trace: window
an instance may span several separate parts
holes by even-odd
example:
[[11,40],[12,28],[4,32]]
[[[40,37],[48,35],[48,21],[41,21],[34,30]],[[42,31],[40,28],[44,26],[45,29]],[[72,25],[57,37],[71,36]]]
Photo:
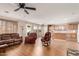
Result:
[[17,22],[10,21],[0,20],[0,34],[5,33],[12,33],[17,32],[17,28],[18,30],[17,26],[18,28]]
[[35,30],[37,30],[37,26],[35,24],[34,29]]
[[31,32],[32,28],[31,24],[26,24],[27,33],[30,32]]
[[41,30],[41,26],[39,26],[38,29]]

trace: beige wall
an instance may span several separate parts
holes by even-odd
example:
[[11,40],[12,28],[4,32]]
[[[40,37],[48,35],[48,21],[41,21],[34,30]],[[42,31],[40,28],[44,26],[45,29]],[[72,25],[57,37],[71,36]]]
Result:
[[18,32],[21,36],[25,36],[26,34],[26,27],[25,29],[26,25],[25,27],[26,23],[25,22],[19,21],[18,24]]

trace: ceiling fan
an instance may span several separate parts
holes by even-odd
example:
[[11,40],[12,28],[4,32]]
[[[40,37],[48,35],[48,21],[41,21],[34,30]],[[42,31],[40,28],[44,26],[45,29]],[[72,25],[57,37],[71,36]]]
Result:
[[36,8],[31,7],[27,7],[26,8],[25,3],[19,3],[19,8],[18,8],[13,11],[17,11],[22,8],[23,10],[24,8],[24,10],[28,15],[29,13],[26,9],[32,10],[36,10]]

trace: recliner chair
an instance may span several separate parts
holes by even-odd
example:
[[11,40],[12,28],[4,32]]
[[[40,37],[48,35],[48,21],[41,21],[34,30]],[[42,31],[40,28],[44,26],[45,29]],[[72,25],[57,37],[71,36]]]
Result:
[[43,47],[44,46],[48,46],[50,43],[51,37],[51,33],[50,32],[46,32],[44,38],[43,36],[41,40],[42,42]]
[[30,33],[29,35],[25,37],[25,43],[34,44],[37,38],[37,34],[35,33]]

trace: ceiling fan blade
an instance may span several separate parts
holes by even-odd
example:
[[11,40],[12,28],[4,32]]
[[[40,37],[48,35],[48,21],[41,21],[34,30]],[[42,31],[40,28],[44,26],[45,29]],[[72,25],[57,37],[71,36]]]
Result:
[[27,10],[24,9],[24,11],[28,14],[29,14]]
[[13,11],[17,11],[21,8],[18,8]]
[[22,3],[19,3],[19,5],[22,5]]
[[36,8],[30,7],[25,7],[26,9],[35,10],[36,10]]

